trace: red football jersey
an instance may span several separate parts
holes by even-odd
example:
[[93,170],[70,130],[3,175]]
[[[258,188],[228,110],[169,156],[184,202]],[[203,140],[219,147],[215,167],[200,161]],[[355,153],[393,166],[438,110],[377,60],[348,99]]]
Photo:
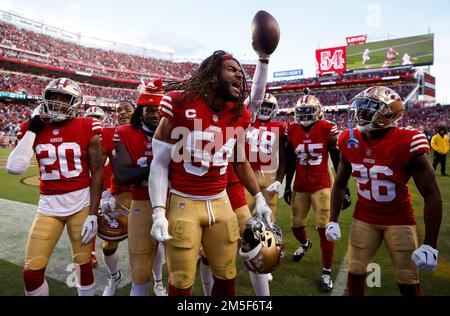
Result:
[[103,186],[107,189],[110,189],[112,185],[112,167],[111,162],[113,158],[114,144],[113,139],[116,129],[115,127],[104,127],[102,131],[102,145],[103,149],[107,151],[107,159],[104,166],[103,174],[104,182]]
[[355,137],[359,142],[359,147],[349,149],[347,143],[349,136],[348,129],[339,136],[339,146],[342,156],[352,165],[352,174],[357,184],[358,190],[358,198],[353,218],[372,224],[387,225],[415,225],[415,220],[408,185],[411,174],[407,169],[407,165],[410,159],[418,155],[425,153],[430,149],[426,136],[418,131],[412,129],[392,128],[378,144],[369,145],[363,138],[361,133],[356,129],[354,131]]
[[278,171],[279,161],[277,151],[273,150],[281,144],[286,136],[286,127],[283,123],[275,121],[262,121],[257,119],[248,130],[246,134],[246,155],[251,165],[252,169],[257,171],[274,172]]
[[[44,195],[58,195],[80,190],[90,186],[90,172],[88,162],[88,149],[89,143],[92,137],[97,134],[101,134],[102,130],[101,124],[98,120],[91,118],[75,118],[68,121],[56,124],[52,124],[46,123],[43,128],[37,135],[33,146],[39,166],[40,178],[40,193]],[[20,139],[25,134],[28,128],[29,121],[26,121],[20,125]]]
[[296,175],[294,185],[294,191],[299,192],[314,192],[322,189],[331,187],[331,182],[328,163],[329,155],[327,146],[329,142],[330,136],[334,136],[338,134],[338,130],[336,125],[326,120],[318,120],[309,131],[306,131],[301,124],[295,123],[291,124],[288,128],[288,140],[293,146],[297,157],[296,170]]
[[[117,127],[117,133],[121,142],[124,144],[130,156],[134,166],[145,167],[150,166],[153,157],[152,148],[152,137],[146,136],[141,129],[136,130],[130,125],[125,125]],[[149,200],[148,185],[148,181],[146,180],[139,183],[135,183],[131,185],[132,200]]]
[[227,103],[224,110],[217,112],[212,111],[204,99],[193,94],[184,96],[181,91],[167,93],[162,100],[160,106],[160,114],[171,122],[175,132],[179,131],[182,136],[183,145],[179,151],[180,155],[176,160],[172,158],[171,167],[171,185],[173,190],[189,196],[201,197],[218,195],[225,191],[228,181],[227,174],[228,160],[233,154],[238,135],[244,135],[244,131],[250,123],[251,117],[249,110],[244,107],[243,112],[240,118],[234,118],[235,103]]

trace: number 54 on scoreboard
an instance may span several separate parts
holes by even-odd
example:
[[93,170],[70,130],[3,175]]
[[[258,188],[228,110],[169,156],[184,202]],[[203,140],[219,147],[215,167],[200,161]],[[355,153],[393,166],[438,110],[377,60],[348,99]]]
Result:
[[317,72],[319,75],[338,72],[338,73],[346,71],[346,46],[342,46],[340,47],[328,48],[316,50],[316,58]]

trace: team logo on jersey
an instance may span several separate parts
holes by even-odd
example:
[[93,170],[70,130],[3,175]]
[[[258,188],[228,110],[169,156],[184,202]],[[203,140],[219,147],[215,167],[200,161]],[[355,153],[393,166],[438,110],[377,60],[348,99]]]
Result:
[[54,128],[53,133],[55,136],[59,134],[59,129],[55,129]]

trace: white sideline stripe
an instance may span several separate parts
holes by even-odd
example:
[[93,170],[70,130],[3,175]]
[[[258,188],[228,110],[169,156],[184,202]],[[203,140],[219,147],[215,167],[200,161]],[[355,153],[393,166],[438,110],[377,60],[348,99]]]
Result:
[[346,253],[340,267],[340,269],[337,276],[335,281],[335,285],[331,293],[331,296],[344,296],[347,285],[348,271],[348,253]]

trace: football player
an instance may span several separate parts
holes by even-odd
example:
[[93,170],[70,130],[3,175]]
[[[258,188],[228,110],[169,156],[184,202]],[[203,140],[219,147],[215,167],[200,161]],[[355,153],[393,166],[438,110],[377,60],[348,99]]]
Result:
[[[364,296],[367,267],[384,241],[388,249],[394,268],[396,281],[402,295],[420,295],[418,267],[429,272],[437,267],[437,241],[442,215],[442,200],[432,167],[426,156],[429,146],[426,136],[417,130],[396,127],[396,122],[402,117],[404,106],[400,97],[394,90],[383,86],[368,88],[354,97],[349,108],[349,121],[356,120],[357,129],[346,130],[339,136],[339,146],[342,157],[333,187],[331,204],[332,214],[326,231],[327,239],[332,241],[339,240],[341,236],[338,220],[346,185],[351,175],[355,178],[358,190],[358,198],[349,234],[348,253],[349,270],[348,275],[348,294],[352,296]],[[418,247],[417,229],[408,184],[411,175],[424,200],[425,238],[422,245]]]
[[[170,278],[169,295],[190,295],[195,275],[198,251],[201,245],[211,266],[214,278],[212,295],[225,296],[235,295],[236,257],[239,235],[239,227],[226,193],[228,161],[235,151],[238,159],[234,159],[233,167],[240,180],[256,199],[255,216],[262,218],[271,226],[271,212],[258,186],[248,161],[245,159],[244,132],[251,120],[249,112],[244,106],[246,82],[241,65],[234,57],[223,51],[216,51],[202,62],[199,69],[189,79],[166,86],[166,94],[161,102],[160,112],[163,117],[153,139],[154,158],[152,162],[149,179],[151,200],[153,207],[153,224],[151,233],[157,240],[166,241],[167,260]],[[170,170],[171,194],[167,204],[167,193]],[[168,219],[166,219],[166,203],[169,207]]]
[[25,295],[30,296],[46,296],[50,293],[45,277],[45,270],[53,250],[66,226],[71,244],[72,256],[78,279],[78,295],[83,296],[94,295],[94,279],[91,260],[91,242],[97,231],[97,213],[101,196],[103,164],[101,162],[101,142],[99,134],[102,130],[101,124],[96,119],[75,117],[78,109],[82,102],[82,90],[73,80],[60,78],[50,82],[43,92],[41,105],[34,111],[32,119],[21,124],[20,142],[8,158],[7,169],[10,174],[21,174],[27,170],[34,152],[39,165],[40,177],[40,197],[36,216],[30,230],[27,242],[23,275],[25,286]]
[[[103,127],[102,136],[103,157],[104,165],[104,186],[105,190],[102,194],[102,198],[100,204],[101,211],[106,214],[115,210],[117,204],[129,209],[131,204],[131,194],[129,185],[118,185],[111,166],[115,156],[114,136],[116,132],[116,126],[111,127]],[[103,292],[103,296],[113,296],[120,285],[122,274],[119,268],[119,257],[117,251],[119,245],[119,241],[104,240],[102,243],[102,257],[110,275],[108,283]],[[121,101],[116,106],[116,124],[119,126],[130,124],[131,116],[134,110],[134,105],[127,101]],[[100,108],[95,106],[86,111],[86,116],[97,116],[102,121],[104,117],[104,113]]]
[[[285,147],[286,135],[286,128],[284,124],[274,120],[278,110],[278,103],[275,97],[270,94],[265,94],[262,103],[256,110],[256,118],[247,132],[246,154],[262,192],[268,204],[272,211],[272,218],[275,219],[278,205],[278,192],[281,187],[285,172],[285,150],[277,150]],[[252,212],[255,204],[253,197],[246,191],[246,200],[249,208]]]
[[[289,158],[285,195],[286,201],[291,205],[292,213],[291,226],[294,235],[301,245],[293,254],[293,261],[299,262],[312,246],[311,240],[307,238],[306,227],[309,212],[311,205],[315,213],[316,228],[320,238],[323,266],[321,280],[322,291],[329,292],[333,289],[333,282],[331,274],[334,252],[334,243],[327,240],[325,234],[325,230],[330,218],[330,199],[332,180],[328,163],[330,156],[336,171],[339,163],[339,151],[337,147],[337,140],[338,130],[335,124],[323,119],[322,105],[318,99],[311,95],[305,95],[298,100],[295,109],[296,122],[289,126],[287,134],[288,139],[287,154]],[[292,193],[291,186],[294,170],[296,174]]]
[[[268,66],[270,55],[263,54],[255,50],[259,58],[253,79],[250,98],[247,98],[246,102],[252,112],[258,112],[259,106],[269,106],[271,109],[269,115],[271,118],[276,111],[278,105],[273,102],[275,98],[268,99],[270,95],[264,93],[267,80]],[[236,215],[239,227],[239,231],[241,238],[248,220],[251,216],[251,212],[247,204],[246,197],[243,186],[231,166],[228,170],[228,181],[226,189],[233,210]],[[260,274],[249,271],[251,282],[257,296],[270,296],[269,283],[270,275]],[[209,263],[203,254],[200,264],[200,272],[205,295],[210,296],[211,294],[214,281]],[[264,149],[272,151],[272,148],[277,148],[274,139],[263,134],[261,137],[266,141]],[[253,144],[257,149],[260,141],[259,129],[256,133],[250,134],[255,137],[256,144]],[[267,150],[264,154],[266,159],[263,163],[270,165],[271,161],[267,157]],[[248,198],[252,200],[252,210],[254,207],[254,200],[247,191]],[[276,211],[275,203],[272,203],[272,212]],[[267,108],[260,112],[267,112]],[[263,100],[269,103],[265,105]],[[260,190],[264,193],[260,184]],[[253,167],[251,160],[250,165]],[[247,152],[247,159],[249,157]],[[254,158],[258,159],[259,156]]]
[[157,296],[167,296],[167,292],[163,284],[162,275],[162,266],[164,262],[164,249],[149,233],[152,226],[152,211],[149,194],[148,183],[149,167],[154,154],[152,146],[152,139],[160,119],[158,112],[159,103],[163,95],[162,80],[158,80],[152,83],[148,83],[140,94],[136,109],[131,118],[131,124],[118,127],[115,147],[116,151],[116,158],[113,164],[113,170],[119,184],[131,184],[132,199],[128,223],[128,242],[132,279],[131,296],[146,296],[150,285],[152,266],[154,281],[154,291]]
[[[103,121],[105,117],[105,113],[99,106],[94,106],[87,109],[84,116],[87,117],[91,117],[97,119],[102,125],[102,143],[103,151],[105,151],[104,141],[105,135],[107,133],[106,129],[103,125]],[[104,165],[103,172],[103,185],[106,189],[110,186],[111,178],[111,165],[109,160],[107,160]],[[93,237],[92,244],[92,248],[91,259],[94,270],[98,267],[98,263],[95,252],[96,246],[95,248],[96,242],[96,236]]]

